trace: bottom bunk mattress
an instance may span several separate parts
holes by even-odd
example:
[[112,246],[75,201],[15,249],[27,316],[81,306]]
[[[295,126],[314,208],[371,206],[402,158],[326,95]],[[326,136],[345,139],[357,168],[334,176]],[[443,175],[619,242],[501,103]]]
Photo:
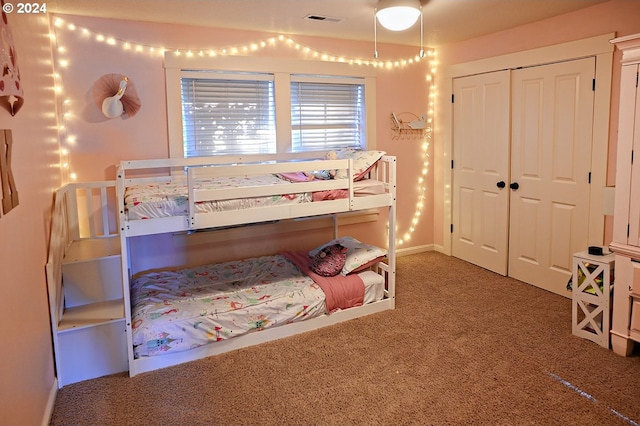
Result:
[[[180,270],[147,273],[132,280],[131,290],[134,356],[138,357],[180,352],[217,341],[224,340],[250,332],[321,316],[337,308],[329,306],[323,289],[327,284],[323,282],[317,282],[305,274],[285,255],[274,255],[215,264]],[[355,287],[360,286],[362,305],[383,299],[385,282],[383,277],[372,271],[364,271],[347,277],[340,275],[335,277],[343,287],[345,278],[351,278]]]

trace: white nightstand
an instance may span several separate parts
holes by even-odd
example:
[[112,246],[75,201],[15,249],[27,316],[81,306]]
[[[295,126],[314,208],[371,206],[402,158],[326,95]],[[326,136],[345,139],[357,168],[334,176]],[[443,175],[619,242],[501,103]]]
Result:
[[611,306],[611,291],[613,290],[614,254],[608,254],[600,256],[591,255],[587,251],[574,254],[573,261],[572,300],[572,334],[592,341],[608,349],[610,340]]

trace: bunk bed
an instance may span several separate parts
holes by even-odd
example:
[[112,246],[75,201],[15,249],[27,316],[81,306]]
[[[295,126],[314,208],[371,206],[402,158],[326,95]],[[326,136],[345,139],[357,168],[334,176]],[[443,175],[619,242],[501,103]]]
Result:
[[[341,151],[336,159],[310,158],[303,154],[233,156],[124,161],[118,166],[115,183],[107,183],[110,190],[115,186],[115,194],[100,192],[101,200],[77,214],[94,216],[95,204],[109,211],[115,198],[122,291],[105,303],[116,308],[124,320],[126,341],[117,335],[117,347],[126,347],[127,367],[131,376],[315,329],[395,307],[395,234],[396,166],[394,157],[378,151]],[[333,240],[304,252],[287,252],[178,270],[167,264],[167,270],[132,273],[131,240],[135,237],[160,234],[211,231],[257,223],[325,216],[333,219]],[[387,248],[379,248],[338,233],[338,214],[385,208],[389,231]],[[49,291],[57,305],[51,308],[53,324],[60,320],[66,309],[62,275],[54,263],[63,261],[69,246],[58,242],[51,247],[59,254],[50,255],[51,282]],[[346,247],[344,265],[334,277],[324,277],[309,269],[309,261],[337,243]],[[54,222],[67,221],[65,233],[85,220],[58,209],[54,213]],[[113,241],[112,225],[104,225],[106,240]],[[101,213],[104,222],[111,221],[111,213]],[[317,178],[329,172],[336,177],[329,179]],[[73,211],[80,211],[73,194]],[[120,318],[115,318],[118,328],[123,324]],[[67,199],[72,192],[67,191],[62,193]],[[118,360],[116,368],[123,368]]]

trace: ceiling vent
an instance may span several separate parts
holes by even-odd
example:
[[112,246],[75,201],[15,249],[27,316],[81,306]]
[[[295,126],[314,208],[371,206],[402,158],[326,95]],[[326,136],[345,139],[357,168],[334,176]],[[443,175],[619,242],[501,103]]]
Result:
[[303,19],[307,20],[324,22],[328,22],[337,23],[342,22],[342,18],[331,17],[315,14],[309,14]]

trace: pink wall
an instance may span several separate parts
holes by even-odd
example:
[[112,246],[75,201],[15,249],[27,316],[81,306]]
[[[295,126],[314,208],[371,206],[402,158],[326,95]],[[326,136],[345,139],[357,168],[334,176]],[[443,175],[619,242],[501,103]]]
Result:
[[[75,141],[69,146],[71,170],[77,173],[79,181],[114,179],[115,164],[122,160],[168,157],[165,85],[162,55],[139,52],[134,48],[125,49],[124,42],[148,46],[194,50],[239,47],[266,40],[277,35],[263,33],[91,18],[60,15],[65,24],[56,28],[59,60],[67,61],[67,66],[58,68],[64,83],[64,90],[67,134]],[[377,74],[377,148],[397,157],[399,166],[398,223],[399,232],[403,234],[409,229],[419,194],[416,174],[422,169],[422,138],[404,134],[400,139],[390,129],[390,112],[409,112],[419,115],[427,112],[429,84],[426,79],[428,64],[427,60],[402,67],[379,68]],[[91,89],[95,81],[108,72],[125,74],[132,80],[142,101],[142,110],[132,118],[108,120],[101,113],[91,97]],[[302,248],[326,241],[330,235],[329,229],[308,234],[303,240],[291,235],[283,235],[277,239],[259,243],[234,241],[230,250],[229,243],[207,248],[207,256],[214,258],[272,253],[287,248]],[[373,43],[295,36],[295,41],[314,50],[338,57],[373,59]],[[433,239],[431,198],[432,176],[429,172],[426,185],[429,189],[428,198],[419,223],[408,246],[430,245]],[[278,58],[311,59],[302,51],[280,42],[246,54]],[[386,244],[386,227],[376,224],[353,227],[346,231],[358,238],[382,245]],[[179,258],[182,248],[170,237],[164,244],[166,252],[157,252],[159,259],[190,263],[206,260],[194,254],[185,259]],[[380,45],[380,60],[412,59],[418,52],[416,48]],[[149,240],[139,245],[148,255],[158,245]],[[98,34],[116,39],[114,44],[95,41]],[[91,35],[83,35],[82,28],[90,29]],[[196,253],[198,243],[189,246]],[[69,30],[69,24],[75,25],[75,30]]]
[[13,130],[12,168],[19,196],[19,205],[7,214],[0,217],[0,323],[3,346],[0,365],[0,423],[10,425],[36,425],[42,423],[54,383],[54,372],[45,271],[53,192],[61,183],[58,146],[48,21],[46,16],[19,15],[13,14],[7,17],[15,43],[25,100],[22,108],[13,118],[5,109],[0,109],[0,128]]
[[[538,22],[466,41],[441,47],[438,51],[441,66],[462,63],[586,38],[614,32],[618,37],[640,32],[640,0],[611,0],[581,10]],[[616,50],[614,57],[612,88],[612,100],[607,181],[609,185],[615,185],[615,167],[619,92],[620,54]],[[444,173],[449,173],[448,164],[437,164],[435,168],[436,179],[435,184],[434,241],[436,245],[442,245],[445,238],[449,238],[449,234],[443,234],[443,189],[441,180]],[[611,240],[611,221],[607,220],[604,239],[606,245]],[[435,153],[436,159],[442,156],[442,146],[436,142]],[[443,103],[440,108],[449,108],[450,104]],[[436,128],[441,129],[441,125],[436,120]]]
[[[45,412],[54,377],[44,267],[46,261],[52,192],[61,182],[59,163],[51,57],[47,18],[14,14],[8,18],[16,43],[26,100],[23,109],[14,117],[0,109],[0,128],[12,128],[14,137],[13,171],[20,195],[20,206],[0,218],[0,262],[2,298],[0,316],[5,343],[1,362],[0,409],[8,424],[39,424]],[[165,91],[162,58],[95,41],[95,37],[59,28],[55,57],[69,61],[66,68],[57,68],[62,77],[66,135],[71,137],[69,163],[80,180],[98,180],[114,178],[114,165],[120,160],[168,156]],[[633,0],[612,0],[581,11],[485,37],[441,48],[439,52],[441,64],[458,63],[613,32],[623,35],[640,32],[640,2]],[[426,63],[399,68],[378,70],[377,83],[377,147],[399,157],[398,225],[400,236],[408,228],[418,199],[417,178],[423,166],[421,140],[411,137],[395,138],[390,130],[389,113],[394,112],[426,113],[429,84],[425,81]],[[274,36],[270,34],[62,16],[68,22],[120,40],[151,46],[190,48],[218,48],[241,45]],[[100,76],[112,72],[128,74],[135,83],[143,103],[142,111],[134,118],[110,120],[102,118],[91,97],[91,87]],[[441,175],[448,165],[431,163],[427,181],[427,202],[414,236],[406,247],[418,247],[442,242],[442,189],[433,177]],[[340,41],[328,38],[293,37],[300,43],[336,56],[371,58],[372,43]],[[237,257],[247,253],[272,251],[301,244],[299,235],[285,234],[278,241],[244,242],[222,245],[212,252],[214,256],[226,251]],[[266,48],[255,54],[274,57],[305,58],[302,53],[284,45]],[[415,55],[415,49],[381,45],[381,57],[407,58]],[[385,241],[379,226],[359,225],[352,230],[363,239],[375,230],[374,238]],[[172,240],[166,250],[156,252],[161,261],[171,262],[178,248]],[[304,237],[305,244],[314,244],[326,238],[326,231],[313,231]],[[617,119],[617,63],[614,69],[612,124]],[[428,152],[437,154],[440,149],[436,140]],[[611,128],[612,149],[615,145],[615,128]],[[432,214],[434,196],[438,213]]]

